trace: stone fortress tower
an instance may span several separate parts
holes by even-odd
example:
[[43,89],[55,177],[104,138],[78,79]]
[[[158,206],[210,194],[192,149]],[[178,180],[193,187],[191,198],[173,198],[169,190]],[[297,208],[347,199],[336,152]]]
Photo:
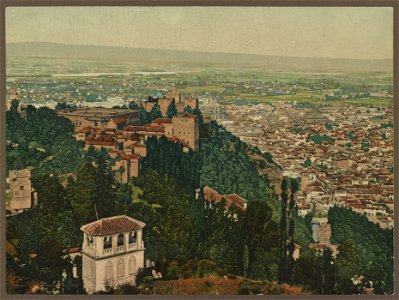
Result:
[[[32,199],[35,199],[32,193],[33,191],[30,176],[31,178],[31,173],[30,169],[23,169],[19,170],[11,170],[9,174],[9,178],[8,178],[10,189],[10,206],[9,208],[13,211],[20,211],[31,208],[32,204]],[[33,203],[33,207],[37,205],[37,203]]]
[[90,294],[96,291],[105,290],[107,286],[112,287],[127,283],[135,284],[135,279],[139,269],[144,268],[144,245],[142,233],[145,223],[124,215],[120,215],[101,219],[85,225],[80,228],[84,235],[82,247],[82,270],[83,282],[86,292]]

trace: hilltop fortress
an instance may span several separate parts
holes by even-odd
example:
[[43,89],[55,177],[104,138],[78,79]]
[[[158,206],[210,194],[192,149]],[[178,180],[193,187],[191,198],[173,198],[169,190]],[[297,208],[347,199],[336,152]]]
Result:
[[167,93],[164,97],[160,99],[156,98],[152,98],[142,101],[141,105],[143,106],[146,112],[150,112],[157,103],[160,107],[161,112],[163,116],[166,116],[169,105],[174,102],[178,113],[183,113],[185,108],[189,107],[193,110],[198,108],[198,99],[191,96],[186,96],[183,100],[180,92],[173,86],[171,91]]

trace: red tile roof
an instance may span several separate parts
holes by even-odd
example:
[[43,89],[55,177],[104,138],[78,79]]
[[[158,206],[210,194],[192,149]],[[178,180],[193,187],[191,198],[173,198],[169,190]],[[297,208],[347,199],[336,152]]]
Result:
[[147,146],[145,144],[137,143],[133,144],[128,146],[131,146],[139,148],[144,148]]
[[125,160],[130,160],[132,159],[137,160],[141,158],[141,156],[136,154],[126,154],[120,159]]
[[187,112],[177,117],[186,118],[195,118],[195,115],[191,114]]
[[94,128],[90,126],[87,126],[77,131],[77,133],[84,133],[89,132]]
[[154,120],[150,123],[153,124],[157,124],[172,123],[172,119],[170,118],[158,118]]
[[222,199],[225,199],[225,208],[228,209],[232,204],[243,211],[246,209],[245,205],[247,202],[247,200],[243,198],[236,194],[221,195],[215,190],[207,186],[205,186],[203,190],[204,190],[204,197],[205,201],[210,202],[214,202],[218,203],[222,201]]
[[126,232],[143,228],[146,224],[133,218],[129,217],[125,215],[118,215],[120,216],[115,216],[101,219],[88,224],[82,226],[80,229],[84,232],[89,235],[100,236]]
[[127,121],[127,117],[114,117],[116,118],[112,118],[113,122],[117,123],[117,124],[126,122]]
[[65,254],[69,254],[78,253],[80,252],[80,248],[78,247],[72,247],[70,248],[65,248],[61,251]]
[[222,199],[222,195],[221,195],[215,190],[207,186],[205,186],[203,190],[204,192],[204,197],[207,202],[216,201],[216,202],[220,202]]

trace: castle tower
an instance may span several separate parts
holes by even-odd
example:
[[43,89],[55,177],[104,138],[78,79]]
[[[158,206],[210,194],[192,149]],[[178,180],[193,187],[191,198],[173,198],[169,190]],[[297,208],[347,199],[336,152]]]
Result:
[[188,143],[189,147],[194,150],[198,150],[199,146],[199,125],[198,118],[194,115],[189,113],[185,113],[181,115],[174,116],[172,120],[173,130],[173,135],[183,141]]
[[166,98],[174,99],[176,104],[180,103],[181,101],[181,95],[179,91],[177,90],[175,86],[173,86],[170,92],[169,92],[165,95],[165,99]]
[[10,209],[18,211],[31,208],[32,203],[32,187],[30,178],[31,176],[31,171],[28,169],[24,169],[20,170],[10,170],[10,177],[9,181],[10,187]]
[[90,294],[96,291],[105,290],[107,286],[114,287],[126,283],[135,284],[135,279],[139,269],[144,267],[144,245],[142,233],[145,223],[124,215],[120,215],[101,219],[85,225],[80,228],[84,235],[82,247],[82,266],[83,282],[86,292]]

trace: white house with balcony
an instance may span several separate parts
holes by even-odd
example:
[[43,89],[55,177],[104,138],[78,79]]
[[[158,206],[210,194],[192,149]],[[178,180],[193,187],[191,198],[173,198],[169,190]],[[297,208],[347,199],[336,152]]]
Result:
[[101,219],[85,225],[80,228],[84,235],[82,247],[82,268],[83,282],[86,292],[90,294],[96,291],[105,290],[107,286],[114,287],[126,283],[135,284],[135,280],[138,270],[144,267],[144,245],[142,233],[145,223],[124,215],[120,215]]

